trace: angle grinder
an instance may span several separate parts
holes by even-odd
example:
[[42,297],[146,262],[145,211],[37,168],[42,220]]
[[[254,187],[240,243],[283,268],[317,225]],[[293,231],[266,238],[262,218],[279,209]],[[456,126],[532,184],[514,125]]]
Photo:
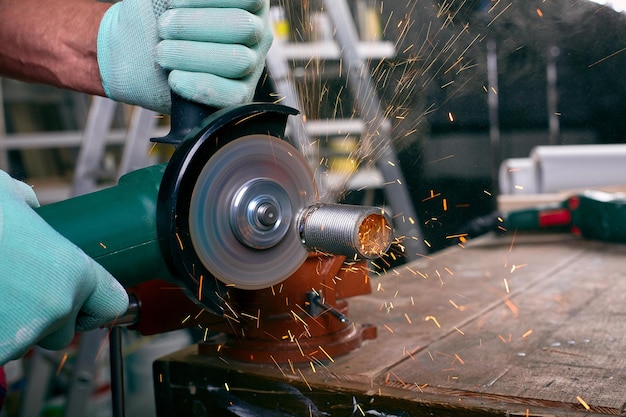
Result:
[[316,251],[353,258],[373,259],[382,256],[388,250],[392,237],[391,220],[382,208],[320,203],[313,174],[305,158],[285,137],[286,119],[299,113],[295,109],[272,103],[253,103],[215,111],[205,109],[197,110],[197,105],[179,98],[173,102],[172,129],[168,136],[153,140],[173,144],[176,148],[169,162],[143,168],[124,175],[114,187],[37,208],[38,213],[53,227],[102,265],[126,287],[157,279],[170,281],[179,285],[190,298],[214,314],[223,315],[223,301],[229,287],[251,290],[267,288],[286,279],[304,263],[310,253]]

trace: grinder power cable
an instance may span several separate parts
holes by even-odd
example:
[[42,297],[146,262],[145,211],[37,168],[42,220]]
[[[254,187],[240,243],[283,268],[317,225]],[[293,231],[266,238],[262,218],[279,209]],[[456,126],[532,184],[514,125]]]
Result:
[[152,140],[173,144],[177,147],[169,162],[133,171],[122,177],[116,186],[41,207],[36,210],[49,224],[101,264],[127,288],[151,280],[160,279],[175,283],[197,304],[218,316],[224,313],[224,298],[230,288],[253,290],[271,287],[292,275],[305,261],[310,252],[320,252],[352,258],[373,259],[382,256],[388,249],[393,235],[389,216],[382,208],[321,203],[313,175],[305,157],[284,138],[287,118],[299,113],[295,109],[272,103],[255,103],[219,110],[199,109],[197,104],[174,99],[172,114],[172,132],[166,137]]

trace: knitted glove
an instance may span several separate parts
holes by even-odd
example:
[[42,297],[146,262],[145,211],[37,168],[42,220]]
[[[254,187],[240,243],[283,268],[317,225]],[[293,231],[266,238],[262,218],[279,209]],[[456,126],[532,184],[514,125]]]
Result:
[[170,90],[189,100],[218,108],[230,106],[252,100],[255,89],[263,69],[265,57],[271,45],[273,37],[269,17],[269,0],[124,0],[113,5],[106,13],[100,25],[98,37],[98,60],[105,93],[112,99],[140,106],[164,113],[169,113],[171,107]]
[[128,308],[128,296],[123,287],[102,267],[48,225],[32,208],[39,205],[32,189],[27,185],[12,178],[0,170],[0,365],[21,356],[35,343],[47,349],[62,349],[71,342],[76,332],[91,330],[113,320]]

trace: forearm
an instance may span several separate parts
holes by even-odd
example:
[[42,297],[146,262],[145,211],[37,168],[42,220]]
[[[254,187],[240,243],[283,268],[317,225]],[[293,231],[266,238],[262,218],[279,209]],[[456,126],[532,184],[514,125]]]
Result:
[[96,95],[104,95],[97,59],[96,44],[99,25],[103,15],[110,5],[92,0],[0,0],[0,75],[31,82],[43,83]]

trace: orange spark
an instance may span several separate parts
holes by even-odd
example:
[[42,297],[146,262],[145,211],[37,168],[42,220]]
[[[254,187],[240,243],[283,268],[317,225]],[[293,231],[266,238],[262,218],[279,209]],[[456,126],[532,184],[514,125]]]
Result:
[[581,396],[576,396],[577,400],[581,403],[586,410],[590,410],[590,406],[585,402]]
[[298,371],[301,377],[309,389],[311,391],[312,391],[312,387],[309,384],[304,375],[300,369],[298,369]]
[[175,234],[175,235],[177,239],[179,246],[181,250],[184,250],[183,244],[181,239],[178,233]]
[[511,310],[515,318],[517,318],[519,315],[519,308],[508,298],[504,300],[505,305]]
[[543,11],[542,13],[541,9],[537,8],[536,11],[539,16],[539,17],[543,17]]
[[529,336],[533,333],[533,330],[531,329],[527,331],[522,335],[522,337],[523,339],[528,337]]
[[431,320],[435,323],[438,328],[442,328],[441,327],[437,319],[433,316],[429,315],[430,316],[426,316],[424,320],[427,321],[431,321]]
[[200,275],[199,280],[198,293],[198,297],[197,297],[199,301],[202,301],[203,287],[204,276],[202,275]]
[[318,346],[320,350],[324,353],[331,362],[334,362],[334,359],[320,346]]
[[66,352],[64,352],[63,356],[57,368],[57,375],[59,375],[65,364],[68,358],[68,353]]

